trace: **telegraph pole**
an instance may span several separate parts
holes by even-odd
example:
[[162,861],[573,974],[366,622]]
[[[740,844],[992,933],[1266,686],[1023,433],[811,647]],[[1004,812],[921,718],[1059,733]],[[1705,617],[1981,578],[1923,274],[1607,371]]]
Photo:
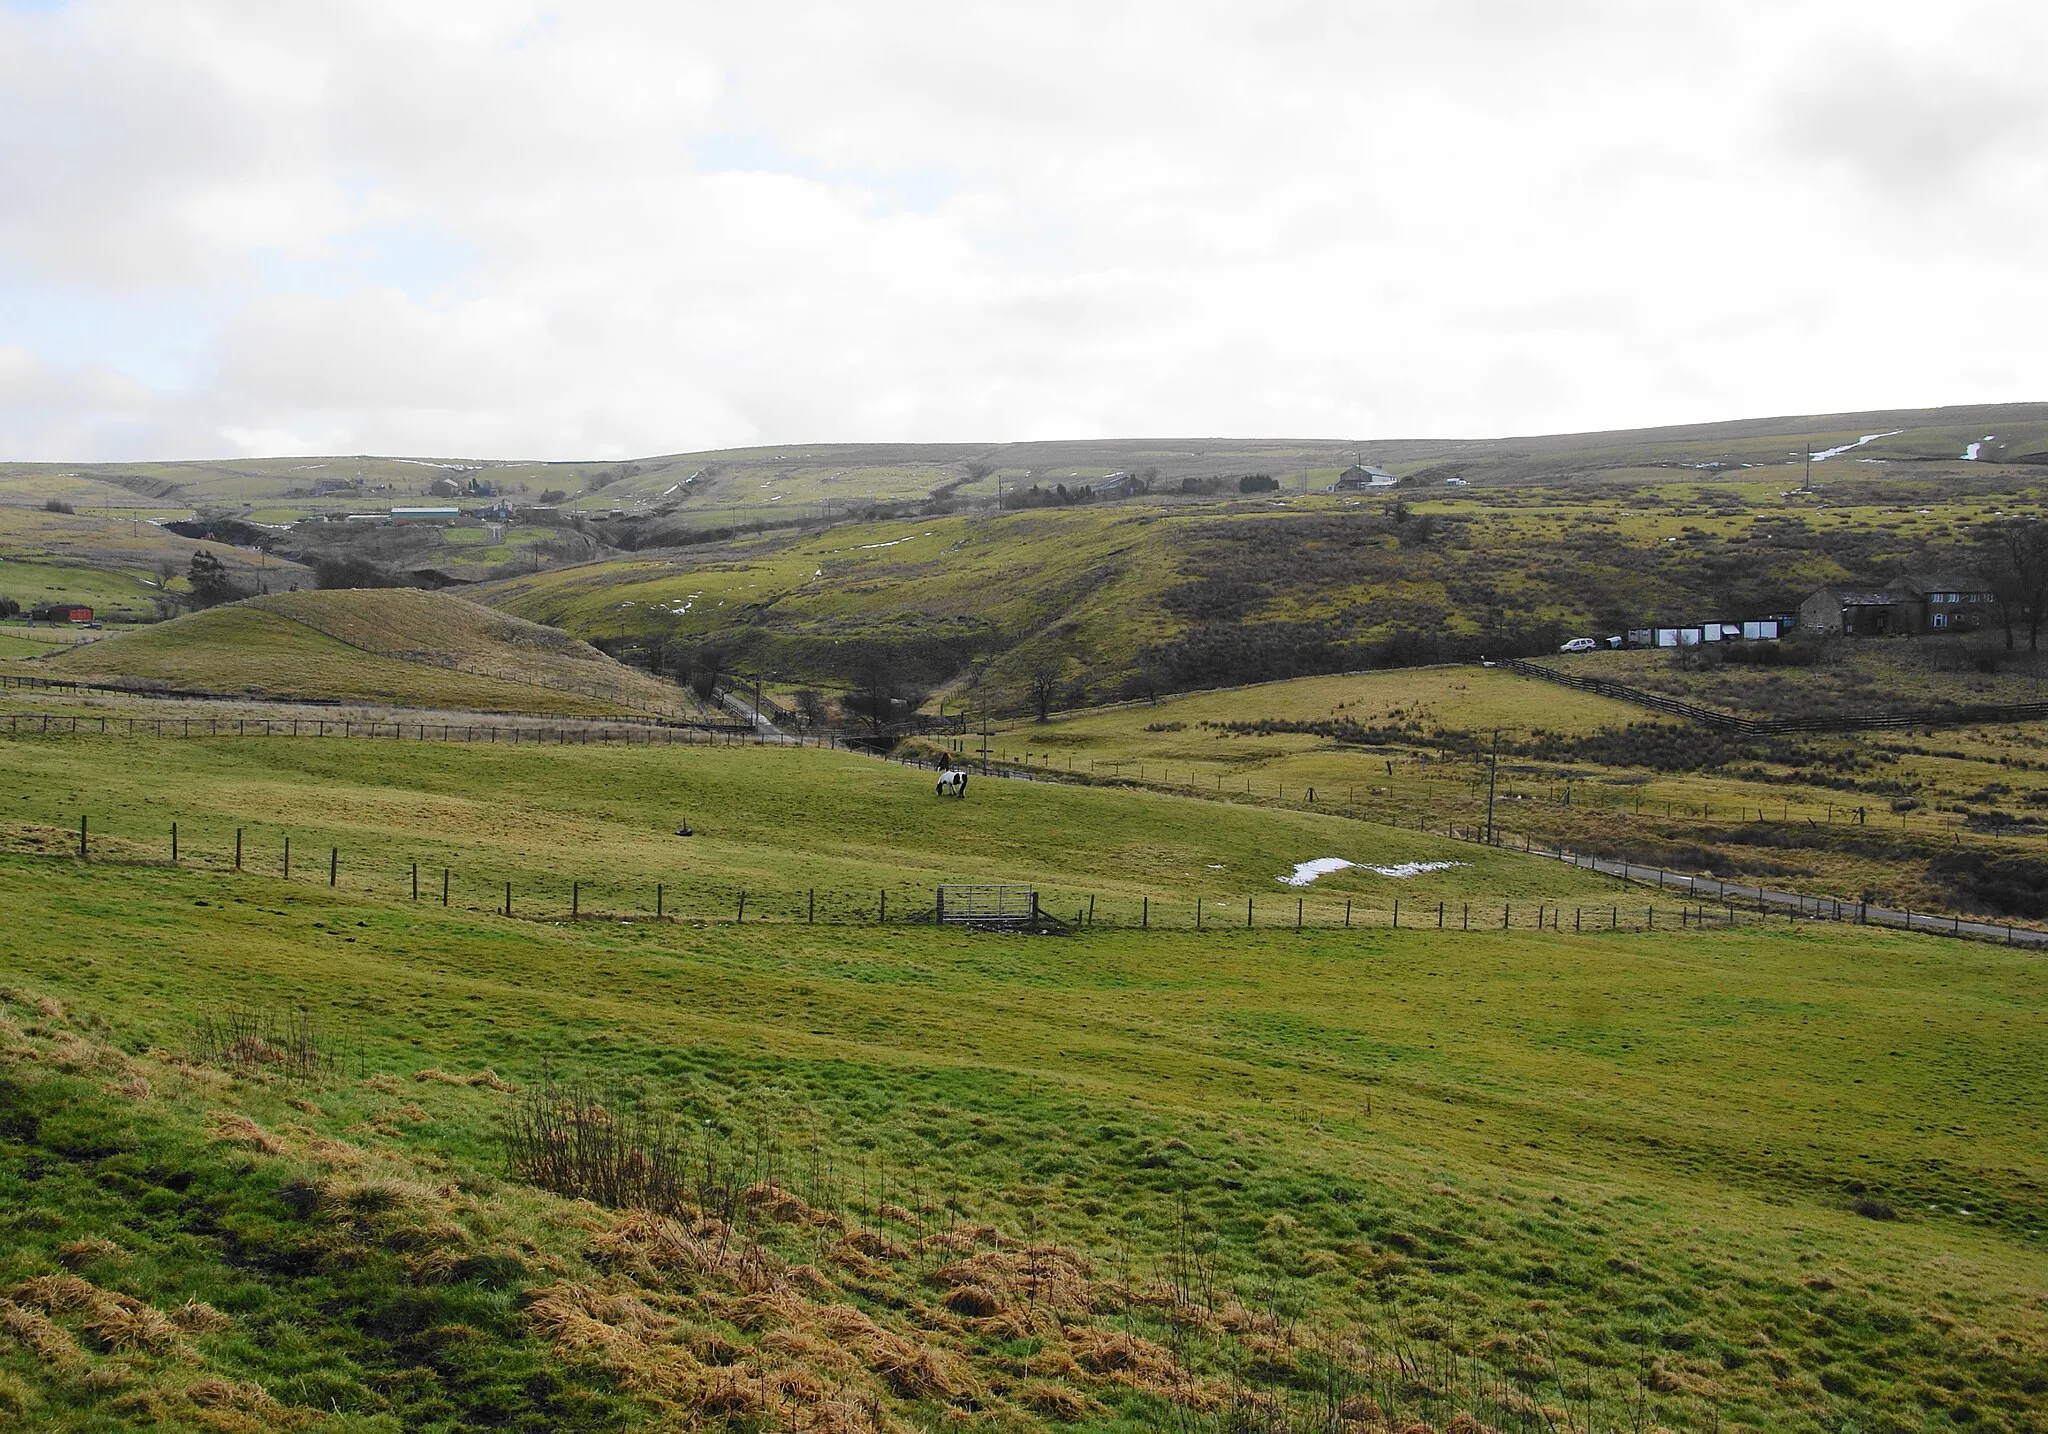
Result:
[[1491,845],[1494,840],[1494,819],[1498,750],[1500,729],[1496,728],[1493,736],[1490,760],[1486,825],[1486,844]]

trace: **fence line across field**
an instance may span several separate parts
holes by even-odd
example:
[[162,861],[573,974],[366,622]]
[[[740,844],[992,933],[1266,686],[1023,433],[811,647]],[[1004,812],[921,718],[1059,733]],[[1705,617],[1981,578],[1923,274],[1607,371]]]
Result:
[[73,827],[42,823],[17,827],[18,834],[45,833],[36,847],[13,854],[89,863],[240,872],[339,889],[346,874],[352,894],[429,903],[535,921],[584,920],[851,926],[941,925],[1065,932],[1097,928],[1148,931],[1408,929],[1468,932],[1523,930],[1595,932],[1755,928],[1783,921],[1871,925],[2043,949],[2048,931],[1804,896],[1782,903],[1758,888],[1675,874],[1612,859],[1531,847],[1531,853],[1685,896],[1678,905],[1497,899],[1361,905],[1355,898],[1244,894],[1230,896],[1085,893],[1012,882],[763,889],[698,880],[545,878],[459,871],[454,861],[395,860],[387,849],[365,858],[328,838],[294,848],[290,831],[265,825],[276,845],[260,851],[245,825],[196,850],[189,823],[168,822],[153,856],[148,842],[109,832],[82,814]]
[[[712,733],[685,728],[562,723],[524,727],[476,723],[389,722],[307,718],[83,718],[45,714],[2,714],[13,733],[29,722],[29,730],[59,734],[100,731],[108,734],[182,736],[275,735],[497,742],[497,733],[509,734],[504,745],[583,745],[592,742],[628,745],[768,745],[837,747],[917,767],[929,765],[921,759],[891,758],[829,735],[772,738],[744,728]],[[2048,946],[2048,934],[2014,925],[1788,893],[1658,869],[1621,859],[1596,857],[1545,847],[1501,828],[1434,827],[1401,814],[1368,816],[1383,824],[1565,860],[1587,869],[1668,890],[1682,885],[1689,898],[1712,897],[1725,906],[1752,902],[1761,917],[1775,908],[1797,918],[1838,921],[2034,947]],[[1010,765],[989,768],[985,775],[1012,780],[1060,782],[1060,773]],[[1150,926],[1149,913],[1141,909],[1140,927]],[[1645,926],[1655,924],[1654,906],[1646,916]],[[1353,814],[1324,806],[1333,815]],[[1196,926],[1215,925],[1197,916]],[[1681,925],[1693,923],[1681,912]]]

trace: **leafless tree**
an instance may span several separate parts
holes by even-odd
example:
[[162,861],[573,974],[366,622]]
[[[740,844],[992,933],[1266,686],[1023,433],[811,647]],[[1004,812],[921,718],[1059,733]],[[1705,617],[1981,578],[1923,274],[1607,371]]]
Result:
[[2024,620],[2027,626],[2029,651],[2038,651],[2040,633],[2048,602],[2048,522],[2035,518],[2013,518],[1986,525],[1979,531],[1995,601],[2004,627],[2006,650],[2014,650],[2016,620]]
[[1058,693],[1058,676],[1051,668],[1041,667],[1034,671],[1030,679],[1029,688],[1039,724],[1049,721],[1050,711]]

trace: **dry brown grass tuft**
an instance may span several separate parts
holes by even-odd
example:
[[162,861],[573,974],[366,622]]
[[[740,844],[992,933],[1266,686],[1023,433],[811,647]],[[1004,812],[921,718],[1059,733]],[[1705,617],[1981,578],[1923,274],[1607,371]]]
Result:
[[785,1277],[791,1285],[811,1296],[829,1298],[838,1294],[838,1289],[826,1275],[811,1264],[806,1263],[792,1266],[786,1271]]
[[[1086,1264],[1078,1255],[1054,1246],[1034,1246],[1023,1249],[985,1250],[945,1266],[933,1273],[932,1281],[951,1290],[945,1302],[958,1313],[974,1315],[977,1311],[954,1301],[956,1294],[968,1304],[989,1304],[985,1314],[992,1315],[1014,1304],[1042,1304],[1061,1311],[1083,1312],[1093,1307],[1095,1295]],[[962,1293],[979,1290],[983,1294]]]
[[1061,1422],[1072,1423],[1079,1422],[1090,1414],[1095,1406],[1086,1396],[1064,1385],[1046,1382],[1033,1382],[1017,1391],[1016,1398],[1024,1407],[1045,1417]]
[[979,1401],[983,1396],[960,1357],[927,1344],[903,1342],[904,1348],[893,1350],[871,1365],[894,1392],[905,1398],[938,1400],[952,1405],[964,1405]]
[[1149,1392],[1164,1394],[1183,1387],[1189,1382],[1167,1350],[1149,1340],[1120,1331],[1109,1331],[1087,1326],[1067,1326],[1064,1332],[1069,1350],[1080,1367],[1094,1375]]
[[1485,1424],[1468,1413],[1460,1412],[1452,1417],[1448,1424],[1444,1426],[1444,1434],[1500,1434],[1494,1427]]
[[450,1073],[437,1068],[429,1068],[414,1072],[412,1078],[416,1082],[428,1082],[465,1087],[482,1087],[497,1091],[509,1091],[515,1087],[498,1076],[492,1068],[487,1067],[480,1071],[466,1076]]
[[[560,1281],[533,1293],[528,1304],[528,1318],[548,1339],[560,1343],[565,1331],[579,1331],[607,1343],[619,1335],[637,1342],[667,1334],[676,1321],[654,1309],[633,1292],[572,1281]],[[614,1333],[605,1336],[587,1328],[594,1323]]]
[[138,1071],[131,1071],[126,1074],[101,1086],[102,1093],[132,1101],[150,1100],[154,1092],[150,1081]]
[[58,999],[46,996],[33,997],[33,1003],[38,1012],[45,1020],[56,1023],[64,1023],[69,1019],[65,1005]]
[[910,1250],[877,1230],[863,1228],[850,1231],[838,1243],[840,1247],[868,1259],[900,1263],[910,1258]]
[[[101,1288],[73,1275],[49,1275],[27,1280],[10,1292],[14,1307],[51,1314],[85,1314],[84,1330],[110,1351],[140,1350],[161,1354],[179,1346],[181,1332],[168,1316],[134,1297]],[[24,1322],[24,1328],[32,1328],[32,1322]]]
[[336,1168],[356,1168],[368,1162],[370,1158],[368,1152],[351,1143],[327,1137],[316,1136],[308,1141],[306,1154],[310,1160]]
[[135,1382],[140,1372],[128,1363],[110,1362],[100,1364],[84,1372],[77,1381],[80,1388],[96,1397],[119,1393]]
[[71,1334],[50,1320],[43,1311],[0,1298],[0,1331],[29,1349],[44,1363],[56,1367],[67,1367],[77,1364],[83,1357]]
[[258,1384],[221,1378],[208,1378],[190,1385],[182,1392],[187,1400],[203,1409],[229,1409],[252,1412],[272,1407],[276,1401]]
[[51,1314],[70,1313],[94,1308],[102,1292],[90,1282],[72,1275],[46,1275],[27,1280],[10,1292],[13,1298],[24,1304]]
[[205,1127],[213,1138],[224,1143],[241,1145],[267,1154],[278,1155],[288,1154],[291,1148],[283,1140],[267,1131],[247,1116],[235,1111],[215,1110],[205,1115]]
[[798,1328],[785,1328],[768,1332],[759,1340],[759,1348],[763,1351],[802,1365],[844,1376],[855,1375],[861,1367],[857,1360],[843,1348],[815,1333]]
[[845,1225],[839,1216],[813,1206],[782,1186],[772,1183],[761,1183],[748,1188],[742,1197],[750,1211],[758,1218],[766,1222],[787,1224],[805,1224],[839,1230]]
[[989,1318],[1003,1313],[1006,1307],[1001,1297],[994,1291],[985,1286],[977,1284],[960,1284],[949,1290],[943,1298],[945,1307],[957,1314],[971,1318]]
[[138,1350],[154,1354],[168,1353],[180,1346],[182,1332],[170,1318],[154,1307],[125,1296],[113,1295],[84,1325],[85,1331],[111,1352]]
[[119,1245],[100,1237],[84,1237],[61,1244],[56,1251],[58,1261],[68,1270],[75,1272],[100,1260],[116,1260],[126,1258],[127,1252]]
[[189,1298],[186,1303],[171,1312],[169,1318],[178,1328],[191,1335],[203,1335],[217,1332],[233,1325],[231,1318],[208,1303]]

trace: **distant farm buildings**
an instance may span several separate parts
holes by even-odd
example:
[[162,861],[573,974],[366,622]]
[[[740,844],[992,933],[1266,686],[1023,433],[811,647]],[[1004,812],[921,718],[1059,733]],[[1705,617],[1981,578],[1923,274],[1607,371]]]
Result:
[[1881,587],[1832,585],[1816,590],[1799,607],[1799,625],[1807,630],[1859,637],[1978,631],[1995,599],[1984,579],[1967,573],[1906,574]]
[[94,611],[90,606],[76,603],[57,602],[37,606],[30,611],[31,621],[89,623],[94,619]]
[[1343,492],[1393,487],[1397,481],[1393,475],[1375,466],[1358,463],[1347,468],[1340,473],[1331,491]]
[[394,524],[402,524],[428,522],[453,522],[461,517],[460,508],[452,506],[416,506],[392,507],[389,511],[389,521]]
[[1622,637],[1608,639],[1609,646],[1637,648],[1671,648],[1739,641],[1776,641],[1793,631],[1795,619],[1788,614],[1733,621],[1710,621],[1683,625],[1646,627],[1631,629]]

